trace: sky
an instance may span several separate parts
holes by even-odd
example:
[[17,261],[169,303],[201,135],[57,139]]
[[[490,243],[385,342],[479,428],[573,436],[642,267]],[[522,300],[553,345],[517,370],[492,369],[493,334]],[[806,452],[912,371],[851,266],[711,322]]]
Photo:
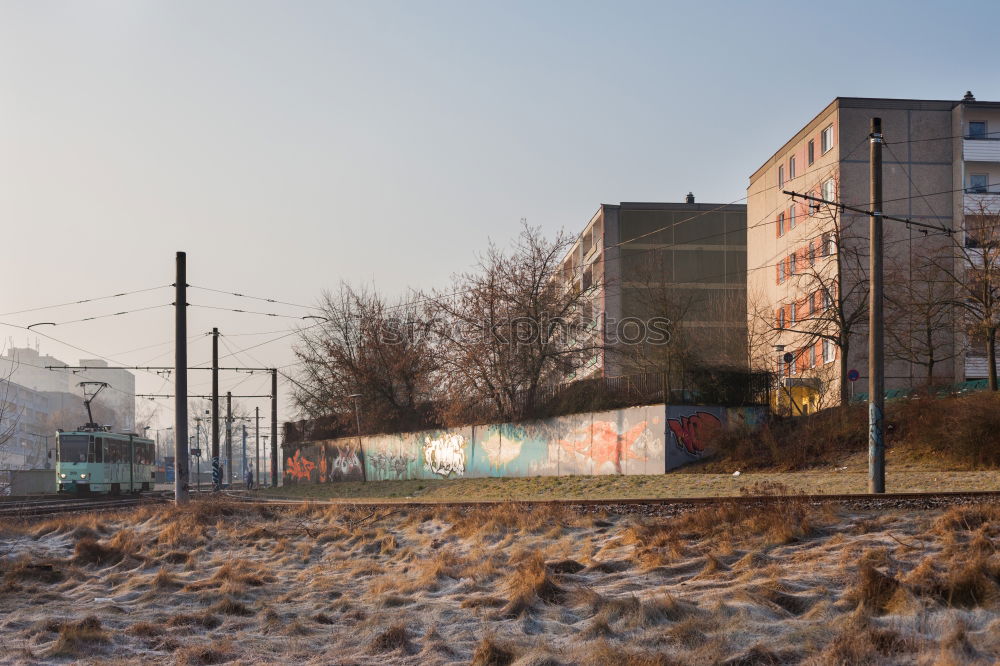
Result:
[[[581,230],[602,202],[681,200],[691,190],[700,202],[741,203],[750,174],[837,95],[958,100],[969,89],[981,100],[1000,100],[994,45],[1000,5],[993,2],[802,2],[377,1],[132,0],[98,1],[0,0],[0,332],[6,345],[33,346],[69,362],[100,356],[125,365],[172,365],[173,301],[172,284],[176,251],[188,253],[190,357],[191,364],[209,364],[211,327],[223,332],[221,352],[241,367],[293,364],[294,329],[324,292],[344,281],[372,284],[389,295],[447,286],[451,275],[469,269],[490,241],[504,245],[516,235],[522,218],[550,233]],[[221,382],[237,394],[269,393],[266,375],[229,374]],[[137,371],[138,391],[172,393],[172,379]],[[52,309],[20,311],[139,290],[136,294]],[[191,393],[208,391],[209,373],[190,373]],[[295,416],[282,380],[280,419]],[[164,427],[172,421],[170,402],[160,401],[157,416]],[[82,322],[77,319],[133,310],[140,312]],[[210,309],[203,306],[257,311],[282,317]],[[193,287],[284,301],[273,303]],[[20,325],[55,322],[27,333]]]

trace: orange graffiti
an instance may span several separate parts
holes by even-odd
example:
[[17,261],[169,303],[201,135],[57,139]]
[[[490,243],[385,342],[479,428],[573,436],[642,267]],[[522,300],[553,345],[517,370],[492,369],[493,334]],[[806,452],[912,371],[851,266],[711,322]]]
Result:
[[319,463],[319,482],[324,484],[327,480],[327,476],[328,468],[327,461],[325,453],[325,448],[321,447],[320,451],[321,455]]
[[294,457],[286,458],[286,474],[297,480],[309,480],[311,471],[316,468],[315,464],[304,457],[300,456],[300,451],[296,450]]
[[597,468],[607,462],[613,463],[617,471],[621,473],[621,461],[623,457],[627,459],[642,459],[642,456],[635,453],[632,448],[635,443],[645,432],[647,425],[645,421],[633,427],[620,435],[612,422],[594,422],[590,428],[580,428],[574,431],[572,439],[559,440],[558,445],[566,451],[590,457]]

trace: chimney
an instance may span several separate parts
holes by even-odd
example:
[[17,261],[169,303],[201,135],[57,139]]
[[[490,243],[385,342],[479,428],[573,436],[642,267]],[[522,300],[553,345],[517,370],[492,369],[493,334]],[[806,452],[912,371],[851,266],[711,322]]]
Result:
[[972,91],[967,91],[964,96],[962,101],[965,102],[974,102],[977,100],[976,99],[971,92]]
[[695,198],[692,192],[689,192],[686,196],[686,198],[685,203],[690,204],[694,204],[695,202]]

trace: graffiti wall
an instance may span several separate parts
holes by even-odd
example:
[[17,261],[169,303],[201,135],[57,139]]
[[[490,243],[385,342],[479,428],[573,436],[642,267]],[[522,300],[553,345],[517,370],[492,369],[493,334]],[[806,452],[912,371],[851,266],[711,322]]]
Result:
[[362,437],[359,451],[356,438],[315,442],[285,452],[285,483],[326,482],[363,479],[374,480],[636,474],[657,474],[706,457],[715,434],[730,421],[755,424],[766,409],[741,408],[737,411],[721,407],[651,405],[594,413],[579,414],[527,422],[498,424]]
[[362,454],[357,439],[352,440],[325,440],[302,445],[293,449],[285,449],[284,474],[285,485],[300,483],[325,483],[343,481],[363,481]]

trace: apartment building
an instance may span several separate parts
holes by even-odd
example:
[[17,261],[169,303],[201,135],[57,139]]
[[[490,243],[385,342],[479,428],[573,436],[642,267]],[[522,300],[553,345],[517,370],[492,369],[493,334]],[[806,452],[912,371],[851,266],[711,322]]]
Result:
[[778,372],[783,378],[782,396],[792,413],[813,410],[849,396],[855,385],[846,379],[858,370],[857,392],[867,391],[867,338],[868,216],[789,195],[792,191],[865,208],[869,201],[870,119],[881,117],[883,134],[883,191],[884,213],[954,230],[951,235],[887,220],[884,225],[886,296],[886,390],[956,382],[986,376],[983,346],[970,339],[954,308],[931,307],[953,297],[958,248],[976,241],[965,233],[967,218],[975,209],[997,207],[1000,193],[1000,103],[978,101],[969,93],[957,101],[839,97],[798,130],[750,178],[747,203],[747,293],[749,337],[756,341],[752,362],[756,367]]
[[594,322],[602,341],[588,363],[568,379],[602,376],[611,377],[648,371],[660,371],[665,365],[687,363],[746,368],[746,209],[745,205],[697,203],[691,193],[683,203],[631,203],[601,204],[563,261],[563,280],[581,289],[594,288],[594,297],[583,318]]
[[109,367],[106,361],[99,359],[80,359],[78,365],[91,367],[86,371],[72,371],[47,368],[70,365],[64,361],[29,347],[8,347],[0,358],[0,379],[10,381],[32,391],[46,394],[49,413],[59,417],[56,427],[75,428],[86,421],[83,405],[83,395],[79,383],[83,381],[102,381],[108,383],[109,388],[103,391],[94,405],[95,415],[100,415],[103,424],[112,426],[116,431],[127,432],[135,428],[135,377],[130,371]]

